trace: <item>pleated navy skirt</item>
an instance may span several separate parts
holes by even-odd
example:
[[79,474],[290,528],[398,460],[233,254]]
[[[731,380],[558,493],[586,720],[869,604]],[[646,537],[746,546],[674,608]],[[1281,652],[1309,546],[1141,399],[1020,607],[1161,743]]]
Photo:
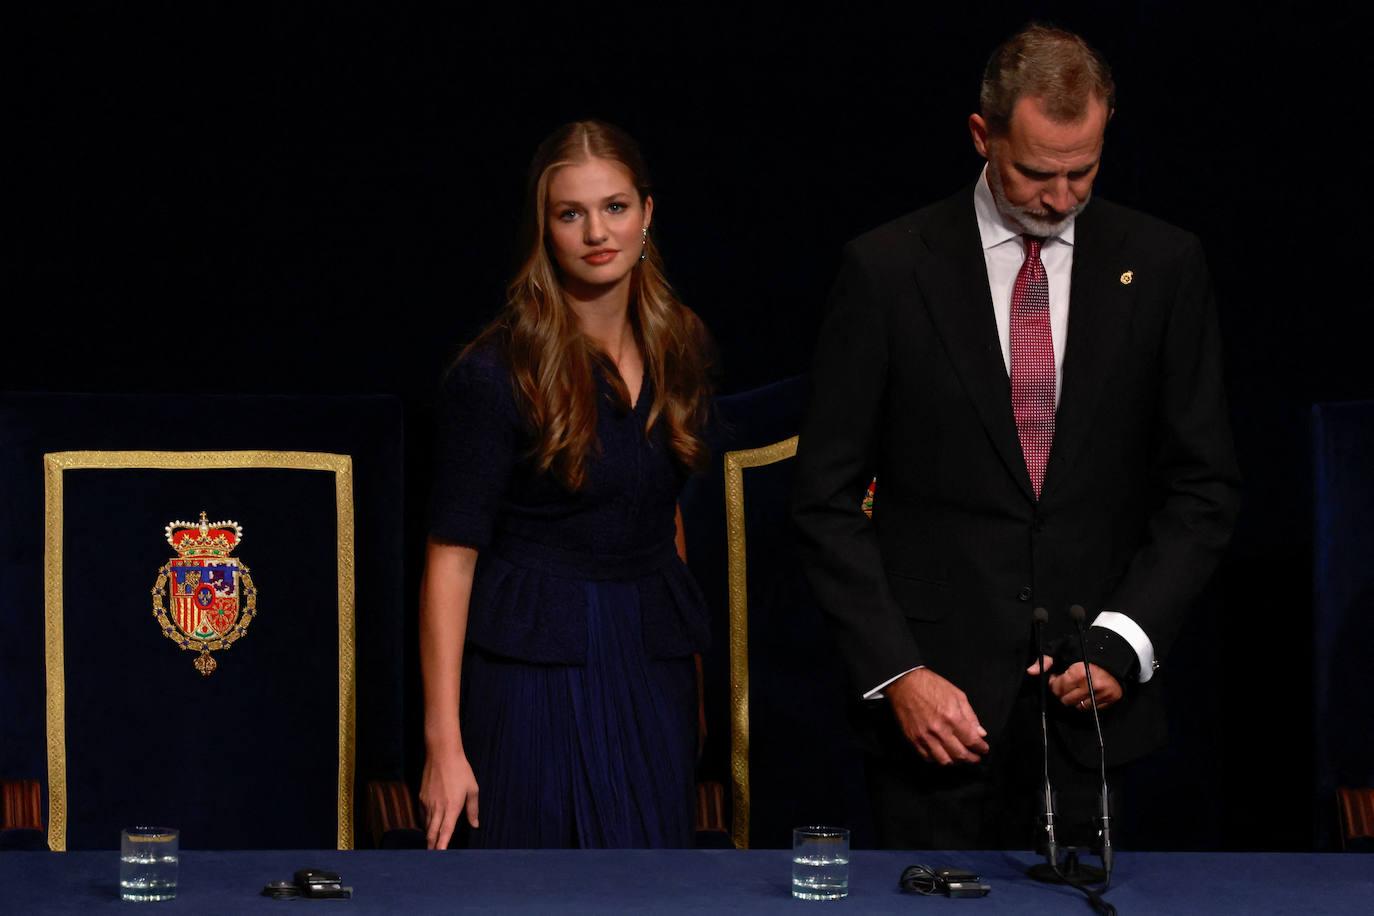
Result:
[[691,658],[653,659],[645,650],[639,589],[634,582],[587,581],[587,655],[585,665],[541,665],[511,660],[474,648],[464,657],[462,723],[464,746],[479,786],[479,828],[470,832],[469,846],[480,848],[558,848],[687,847],[692,845],[697,717],[695,667]]

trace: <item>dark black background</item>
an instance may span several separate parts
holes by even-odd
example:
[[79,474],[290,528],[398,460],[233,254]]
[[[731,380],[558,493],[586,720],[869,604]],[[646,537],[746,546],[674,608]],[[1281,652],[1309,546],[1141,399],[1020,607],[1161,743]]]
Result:
[[[1368,141],[1367,18],[1338,3],[1220,7],[1139,0],[1112,4],[827,5],[822,17],[790,4],[592,5],[455,7],[443,18],[395,4],[96,3],[13,13],[3,32],[3,304],[0,389],[160,392],[391,392],[407,401],[412,592],[418,578],[431,394],[448,356],[498,306],[511,265],[525,167],[537,140],[562,121],[591,115],[620,123],[640,139],[656,172],[656,231],[678,290],[715,331],[723,356],[722,390],[737,391],[805,370],[841,244],[856,233],[968,184],[980,168],[964,127],[987,51],[1031,17],[1081,30],[1112,62],[1120,91],[1096,192],[1198,232],[1208,249],[1220,303],[1237,442],[1247,484],[1245,513],[1214,595],[1184,643],[1174,687],[1192,700],[1181,743],[1206,757],[1177,767],[1180,790],[1207,810],[1181,827],[1187,846],[1307,848],[1318,809],[1311,795],[1309,404],[1372,396],[1367,370]],[[1225,785],[1205,791],[1189,781],[1214,773]]]

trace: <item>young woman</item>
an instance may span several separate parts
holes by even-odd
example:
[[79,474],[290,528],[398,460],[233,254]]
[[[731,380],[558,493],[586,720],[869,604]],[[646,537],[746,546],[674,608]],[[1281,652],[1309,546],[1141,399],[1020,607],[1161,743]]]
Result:
[[645,165],[634,141],[616,127],[579,121],[559,129],[539,147],[530,171],[524,263],[509,287],[506,307],[462,354],[444,382],[439,411],[438,455],[421,604],[421,639],[427,755],[421,790],[430,848],[445,848],[461,815],[471,824],[470,845],[482,847],[574,847],[683,846],[691,844],[697,723],[696,653],[705,646],[709,619],[700,593],[676,551],[676,498],[686,474],[707,458],[701,431],[708,405],[707,337],[699,318],[677,300],[666,282],[650,230],[653,211]]

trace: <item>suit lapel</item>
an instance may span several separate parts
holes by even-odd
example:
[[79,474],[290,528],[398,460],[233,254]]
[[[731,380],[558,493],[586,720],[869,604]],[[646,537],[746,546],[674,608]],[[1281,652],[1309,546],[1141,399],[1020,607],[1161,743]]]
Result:
[[1001,353],[971,189],[947,201],[940,219],[932,219],[921,235],[926,249],[918,254],[916,280],[932,320],[961,381],[1005,466],[1029,499],[1034,497],[1021,449],[1010,398],[1010,385]]
[[1080,448],[1086,440],[1119,350],[1127,336],[1133,292],[1132,286],[1122,278],[1131,267],[1122,253],[1126,234],[1121,226],[1100,216],[1101,209],[1089,205],[1077,219],[1071,280],[1068,330],[1063,365],[1063,379],[1050,460],[1042,490],[1042,502],[1067,475]]

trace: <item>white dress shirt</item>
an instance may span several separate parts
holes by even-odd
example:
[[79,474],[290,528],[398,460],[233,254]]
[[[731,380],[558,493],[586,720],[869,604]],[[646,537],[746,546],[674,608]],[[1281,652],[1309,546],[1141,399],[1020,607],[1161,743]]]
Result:
[[[1011,338],[1010,331],[1011,301],[1014,284],[1025,258],[1024,238],[1021,229],[1003,217],[998,209],[988,184],[986,165],[975,187],[974,204],[1004,363],[1009,377],[1011,369]],[[1063,358],[1067,337],[1074,241],[1074,224],[1071,220],[1057,235],[1046,238],[1041,247],[1041,260],[1047,275],[1050,303],[1049,309],[1055,370],[1055,403],[1057,407],[1062,386]],[[1107,610],[1098,614],[1091,625],[1111,629],[1124,638],[1136,652],[1139,662],[1139,682],[1149,681],[1154,671],[1153,644],[1143,630],[1125,613]],[[865,693],[864,699],[880,699],[884,688],[910,671],[904,671]]]

